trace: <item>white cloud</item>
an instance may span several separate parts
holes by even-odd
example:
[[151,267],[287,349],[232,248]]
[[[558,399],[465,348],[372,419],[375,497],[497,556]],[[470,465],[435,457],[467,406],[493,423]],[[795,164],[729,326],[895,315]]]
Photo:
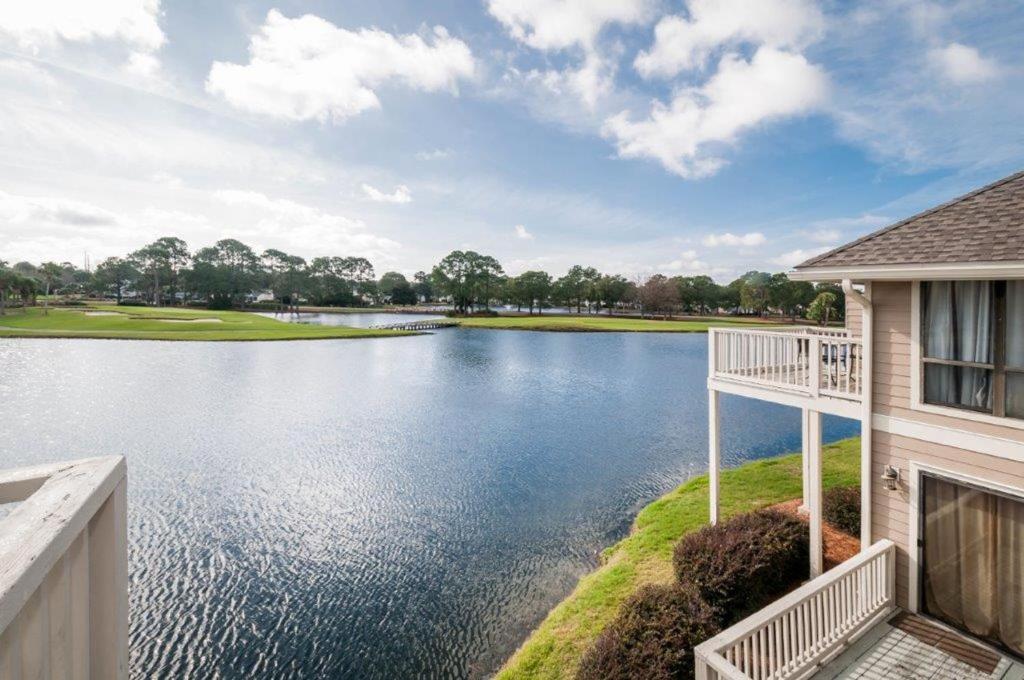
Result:
[[656,6],[655,0],[488,0],[488,11],[506,27],[513,38],[533,48],[544,50],[555,50],[573,47],[593,48],[599,34],[606,25],[613,24],[632,25],[643,23],[650,19]]
[[159,59],[150,53],[144,52],[133,52],[124,66],[124,70],[130,75],[146,80],[156,78],[159,74],[161,64]]
[[375,202],[379,202],[399,204],[405,204],[412,201],[412,196],[407,186],[403,185],[397,185],[392,193],[386,193],[368,184],[363,183],[361,187],[365,195],[371,200]]
[[130,244],[137,231],[133,224],[123,216],[92,203],[50,195],[19,195],[0,191],[0,241],[4,247],[0,259],[16,259],[37,262],[81,256],[86,251],[94,253],[99,244]]
[[470,49],[464,42],[450,36],[443,27],[436,27],[427,39],[415,34],[396,35],[377,29],[346,30],[314,15],[291,19],[272,9],[261,29],[251,37],[249,64],[213,62],[205,88],[242,110],[287,120],[340,121],[380,105],[375,89],[388,82],[400,82],[411,88],[431,92],[443,90],[456,93],[458,81],[474,77],[475,64]]
[[829,245],[827,246],[805,249],[797,249],[782,254],[770,260],[771,263],[789,268],[797,265],[815,256],[833,249],[835,246]]
[[213,193],[214,197],[240,214],[237,223],[240,227],[234,230],[242,240],[249,238],[263,246],[277,244],[277,247],[322,255],[332,254],[365,256],[376,264],[392,262],[400,244],[392,239],[369,233],[363,221],[327,212],[314,207],[286,199],[273,199],[260,192],[245,190],[219,190]]
[[733,53],[722,57],[718,71],[703,86],[679,91],[668,105],[656,100],[647,120],[633,121],[627,111],[606,120],[603,133],[615,142],[620,158],[654,158],[670,171],[685,178],[711,176],[726,163],[717,153],[717,147],[735,142],[740,134],[761,124],[811,112],[824,102],[828,88],[828,80],[823,70],[801,56],[763,46],[758,49],[749,63]]
[[766,241],[764,234],[757,232],[751,232],[746,234],[738,235],[727,232],[722,234],[711,234],[704,237],[702,241],[703,245],[710,247],[726,246],[735,247],[751,247],[764,244]]
[[679,274],[691,274],[706,273],[708,269],[708,264],[700,260],[695,250],[687,250],[680,253],[678,258],[669,262],[658,265],[657,269],[668,273]]
[[12,0],[0,4],[0,34],[7,36],[21,46],[32,49],[51,45],[60,41],[88,42],[100,39],[120,41],[146,51],[156,50],[165,43],[166,38],[159,25],[160,0],[104,0],[100,2],[85,2],[81,0],[36,0],[26,1]]
[[534,235],[527,230],[524,225],[520,224],[514,227],[515,234],[518,239],[525,240],[532,240],[535,238]]
[[417,160],[425,161],[442,160],[450,158],[454,155],[454,151],[450,149],[435,149],[427,151],[421,151],[416,153]]
[[709,57],[715,50],[744,43],[799,50],[819,38],[824,28],[824,19],[818,7],[810,0],[690,0],[687,4],[689,17],[674,15],[663,17],[655,27],[655,42],[649,50],[639,54],[634,63],[637,70],[645,77],[671,77],[682,71],[703,67]]
[[1000,71],[998,65],[994,60],[985,58],[973,47],[954,42],[942,48],[935,48],[929,52],[929,60],[947,79],[956,84],[964,85],[987,81],[996,77]]
[[49,196],[35,197],[14,195],[0,191],[0,220],[7,225],[22,226],[31,226],[41,223],[52,225],[65,225],[73,227],[89,227],[114,225],[118,223],[118,217],[109,211],[89,203]]
[[523,95],[538,97],[537,104],[550,114],[559,103],[569,105],[565,115],[578,120],[580,116],[580,103],[589,111],[594,112],[600,101],[612,93],[614,86],[615,65],[613,61],[603,58],[596,52],[588,52],[579,66],[569,66],[563,69],[533,69],[523,72],[513,68],[504,75],[504,83],[510,87],[512,95],[521,100]]

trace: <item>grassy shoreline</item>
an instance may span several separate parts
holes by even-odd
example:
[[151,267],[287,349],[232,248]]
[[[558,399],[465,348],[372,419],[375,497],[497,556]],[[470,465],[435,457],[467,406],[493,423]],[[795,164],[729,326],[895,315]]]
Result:
[[0,316],[0,338],[78,338],[168,341],[281,341],[388,337],[412,335],[408,332],[353,328],[342,326],[324,326],[290,323],[248,312],[146,307],[122,307],[106,304],[92,304],[84,307],[51,308],[46,316],[38,306]]
[[[552,610],[496,675],[497,680],[554,680],[574,677],[582,655],[616,613],[622,601],[642,585],[650,583],[669,583],[672,577],[671,557],[674,545],[683,535],[704,525],[708,515],[708,476],[703,475],[692,479],[648,505],[637,515],[631,534],[602,552],[602,566],[581,578],[572,593]],[[726,517],[799,497],[802,491],[800,454],[786,455],[752,462],[722,473],[722,513]],[[850,438],[824,447],[823,484],[825,488],[855,485],[859,477],[859,438]]]
[[778,322],[773,323],[760,320],[724,317],[707,317],[682,320],[663,320],[608,316],[546,315],[535,316],[507,316],[458,318],[460,327],[502,330],[563,332],[651,332],[674,333],[705,333],[710,327],[755,326],[778,326]]

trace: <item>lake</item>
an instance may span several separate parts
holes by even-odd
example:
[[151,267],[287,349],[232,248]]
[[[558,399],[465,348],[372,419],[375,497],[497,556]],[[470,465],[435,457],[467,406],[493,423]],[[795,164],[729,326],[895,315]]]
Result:
[[[0,340],[0,467],[115,453],[127,455],[129,474],[132,672],[137,677],[350,677],[354,678],[479,677],[493,671],[533,627],[596,564],[599,551],[625,534],[638,509],[707,465],[706,334],[586,334],[447,329],[428,336],[355,340],[241,343],[177,343],[89,340]],[[728,464],[799,449],[799,413],[789,408],[723,396],[723,458]],[[857,434],[857,423],[828,418],[827,439]],[[325,320],[356,325],[384,322],[346,314]]]

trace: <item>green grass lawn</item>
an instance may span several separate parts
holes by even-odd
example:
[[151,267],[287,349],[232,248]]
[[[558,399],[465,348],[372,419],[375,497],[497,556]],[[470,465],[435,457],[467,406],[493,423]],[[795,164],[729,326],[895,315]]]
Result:
[[[705,475],[690,480],[644,508],[637,517],[631,535],[604,551],[601,567],[582,578],[573,592],[554,609],[499,672],[497,680],[561,679],[574,677],[581,657],[616,613],[621,603],[642,584],[667,583],[673,579],[671,560],[674,546],[682,536],[706,524],[708,516],[708,481]],[[802,491],[800,454],[790,455],[753,462],[721,473],[722,514],[726,517],[799,497]],[[852,438],[824,447],[823,484],[825,488],[856,485],[859,480],[859,438]]]
[[0,337],[93,338],[211,341],[293,340],[374,337],[410,335],[406,332],[362,329],[339,326],[321,326],[290,323],[252,313],[233,311],[215,311],[173,308],[123,307],[107,304],[94,304],[87,307],[51,308],[46,316],[39,306],[10,312],[0,317]]
[[478,317],[459,319],[460,325],[466,327],[511,330],[601,332],[706,332],[711,326],[760,325],[773,325],[757,319],[751,319],[720,317],[709,317],[690,320],[661,320],[626,318],[594,315],[590,316],[566,315],[538,315],[534,316],[514,316]]

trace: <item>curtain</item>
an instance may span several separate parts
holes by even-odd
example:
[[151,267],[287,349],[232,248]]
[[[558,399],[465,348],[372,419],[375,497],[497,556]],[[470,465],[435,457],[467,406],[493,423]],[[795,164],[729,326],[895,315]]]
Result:
[[1015,368],[1024,369],[1024,281],[1008,281],[1006,285],[1006,363],[1009,369]]
[[1024,654],[1024,503],[931,477],[924,477],[924,608],[930,614],[975,635],[1006,647],[1017,654]]
[[[924,310],[922,324],[925,357],[941,359],[985,363],[993,363],[993,282],[980,281],[935,281],[922,284],[922,302]],[[925,382],[925,400],[932,403],[956,404],[978,409],[991,410],[991,370],[933,364],[926,367]]]

